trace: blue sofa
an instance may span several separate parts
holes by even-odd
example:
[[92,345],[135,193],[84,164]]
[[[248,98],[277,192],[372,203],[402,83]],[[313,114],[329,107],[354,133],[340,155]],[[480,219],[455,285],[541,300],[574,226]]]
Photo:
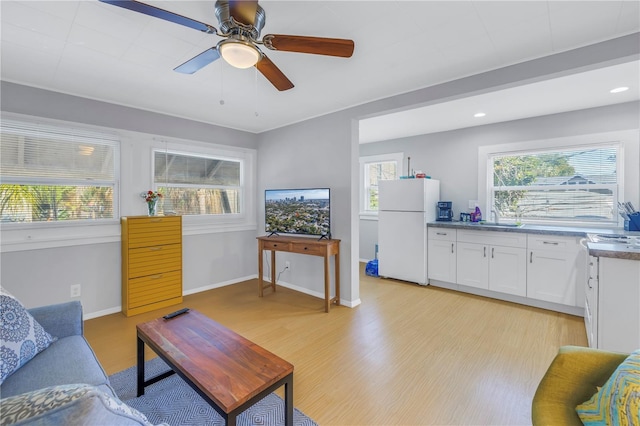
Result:
[[0,388],[0,414],[1,424],[40,425],[82,424],[91,425],[105,424],[114,425],[150,425],[145,416],[120,401],[110,385],[108,378],[83,334],[82,308],[80,302],[69,302],[27,310],[48,333],[57,338],[53,343],[4,380]]

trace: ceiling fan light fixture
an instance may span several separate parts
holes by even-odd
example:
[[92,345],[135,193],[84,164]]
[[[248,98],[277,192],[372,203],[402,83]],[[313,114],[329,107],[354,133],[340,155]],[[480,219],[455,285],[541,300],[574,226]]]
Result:
[[245,69],[254,66],[259,61],[261,54],[251,43],[235,39],[228,39],[220,42],[218,47],[220,54],[225,61],[235,68]]

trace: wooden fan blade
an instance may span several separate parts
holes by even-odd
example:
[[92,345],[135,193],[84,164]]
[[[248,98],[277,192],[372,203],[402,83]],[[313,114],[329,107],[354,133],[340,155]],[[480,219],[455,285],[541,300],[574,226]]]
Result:
[[187,74],[192,74],[209,64],[220,58],[219,51],[214,47],[207,50],[192,58],[175,68],[174,71]]
[[270,34],[263,37],[264,45],[268,48],[273,50],[306,53],[342,57],[351,57],[354,49],[354,43],[352,40],[342,39],[288,35]]
[[257,0],[229,0],[229,13],[236,21],[245,25],[254,25],[257,10],[258,2]]
[[134,0],[99,0],[102,2],[138,12],[143,14],[175,23],[207,33],[214,34],[218,31],[212,26],[172,12]]
[[261,60],[258,61],[255,66],[276,88],[277,90],[282,91],[288,90],[294,87],[293,83],[285,76],[282,72],[267,56],[263,54]]

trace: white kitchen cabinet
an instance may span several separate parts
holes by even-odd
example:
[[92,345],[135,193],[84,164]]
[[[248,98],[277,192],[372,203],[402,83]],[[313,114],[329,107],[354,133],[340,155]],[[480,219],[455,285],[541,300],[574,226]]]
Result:
[[[457,283],[463,285],[526,297],[526,235],[515,233],[504,233],[473,231],[459,231],[458,236]],[[481,241],[485,244],[480,244],[476,241]]]
[[595,319],[597,326],[597,347],[601,349],[628,353],[640,348],[640,261],[625,259],[605,257],[600,257],[598,263],[598,271],[599,283],[598,287],[597,312]]
[[457,283],[463,285],[485,289],[489,289],[489,260],[487,256],[488,245],[464,242],[458,242],[457,253]]
[[585,263],[580,260],[580,247],[578,239],[574,237],[529,234],[527,238],[527,291],[526,296],[529,298],[573,306],[581,306],[582,303],[578,303],[576,293],[577,282],[580,278],[579,269]]
[[525,297],[527,292],[527,279],[526,248],[497,246],[491,246],[489,255],[490,262],[489,273],[489,290],[521,296]]
[[456,230],[448,228],[436,228],[430,227],[428,230],[428,278],[451,283],[456,283]]

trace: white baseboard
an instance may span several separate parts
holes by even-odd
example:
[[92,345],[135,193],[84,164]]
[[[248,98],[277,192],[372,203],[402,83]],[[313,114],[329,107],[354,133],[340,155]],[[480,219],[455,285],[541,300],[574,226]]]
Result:
[[116,307],[115,307],[90,313],[83,313],[83,320],[87,320],[117,313],[121,312],[122,310],[121,305]]
[[205,286],[193,289],[188,289],[190,290],[183,291],[183,295],[189,295],[213,289],[235,284],[257,278],[257,274],[248,276],[226,281]]
[[[256,274],[222,282],[183,291],[183,295],[190,295],[213,289],[235,284],[257,278],[257,274]],[[87,320],[120,312],[122,311],[121,305],[110,308],[90,313],[83,314],[84,320]],[[303,293],[322,299],[324,299],[324,293],[314,291],[284,282],[279,282],[278,285]],[[340,305],[352,308],[361,304],[361,300],[347,301],[341,298]],[[265,280],[271,279],[265,277]]]
[[575,306],[571,306],[524,297],[482,289],[436,280],[430,280],[430,284],[434,286],[477,295],[510,302],[563,313],[576,316],[584,317],[584,308]]

